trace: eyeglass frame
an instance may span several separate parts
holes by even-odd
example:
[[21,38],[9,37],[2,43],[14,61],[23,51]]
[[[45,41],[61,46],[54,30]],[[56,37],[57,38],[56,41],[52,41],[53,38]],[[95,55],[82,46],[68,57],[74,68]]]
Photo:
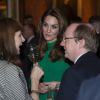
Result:
[[62,39],[64,40],[62,41],[65,41],[67,39],[74,39],[79,37],[67,37]]

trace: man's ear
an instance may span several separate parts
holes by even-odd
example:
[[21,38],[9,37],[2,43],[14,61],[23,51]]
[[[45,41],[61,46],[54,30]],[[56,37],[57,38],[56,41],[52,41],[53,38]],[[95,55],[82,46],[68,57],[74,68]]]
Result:
[[79,41],[79,48],[83,48],[85,45],[85,41],[86,40],[82,39],[80,40]]

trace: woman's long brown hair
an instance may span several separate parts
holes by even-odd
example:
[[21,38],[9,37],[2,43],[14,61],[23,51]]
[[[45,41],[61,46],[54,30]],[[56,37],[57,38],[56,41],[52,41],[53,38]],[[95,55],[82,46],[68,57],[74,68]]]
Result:
[[46,17],[50,15],[51,16],[57,17],[55,18],[58,20],[59,26],[59,34],[58,32],[57,40],[54,46],[49,55],[50,60],[52,61],[56,61],[60,59],[64,58],[64,54],[61,46],[60,45],[61,40],[62,42],[62,38],[63,32],[64,32],[66,27],[67,27],[67,21],[66,20],[59,9],[55,8],[50,8],[52,9],[49,9],[45,12],[40,21],[38,28],[38,32],[40,35],[39,49],[40,53],[40,59],[42,59],[44,55],[48,48],[47,45],[47,41],[44,39],[42,31],[42,26],[44,21]]
[[15,32],[20,31],[22,30],[22,26],[15,20],[11,18],[2,18],[4,19],[0,19],[0,59],[5,60],[9,62],[11,62],[18,65],[20,61],[18,57],[18,56],[15,44],[14,35],[15,37]]

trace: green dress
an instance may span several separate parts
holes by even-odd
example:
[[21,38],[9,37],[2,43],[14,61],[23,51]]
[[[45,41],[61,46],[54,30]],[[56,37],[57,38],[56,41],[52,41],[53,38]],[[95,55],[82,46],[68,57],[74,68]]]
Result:
[[[44,72],[44,76],[42,80],[43,82],[47,82],[56,81],[60,82],[63,74],[65,70],[69,68],[69,64],[67,63],[63,60],[59,60],[55,62],[51,62],[48,57],[49,54],[55,43],[56,42],[51,42],[53,43],[48,43],[48,51],[46,51],[45,55],[41,61],[39,61],[39,63],[42,68]],[[40,94],[40,100],[46,100],[47,96],[47,93],[43,94]]]

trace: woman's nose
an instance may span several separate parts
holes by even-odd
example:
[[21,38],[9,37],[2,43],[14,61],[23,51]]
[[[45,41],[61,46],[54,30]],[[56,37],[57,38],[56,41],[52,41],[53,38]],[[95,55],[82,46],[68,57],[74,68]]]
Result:
[[26,41],[25,40],[25,39],[22,35],[22,42]]
[[47,29],[47,32],[51,32],[51,28],[49,26]]

